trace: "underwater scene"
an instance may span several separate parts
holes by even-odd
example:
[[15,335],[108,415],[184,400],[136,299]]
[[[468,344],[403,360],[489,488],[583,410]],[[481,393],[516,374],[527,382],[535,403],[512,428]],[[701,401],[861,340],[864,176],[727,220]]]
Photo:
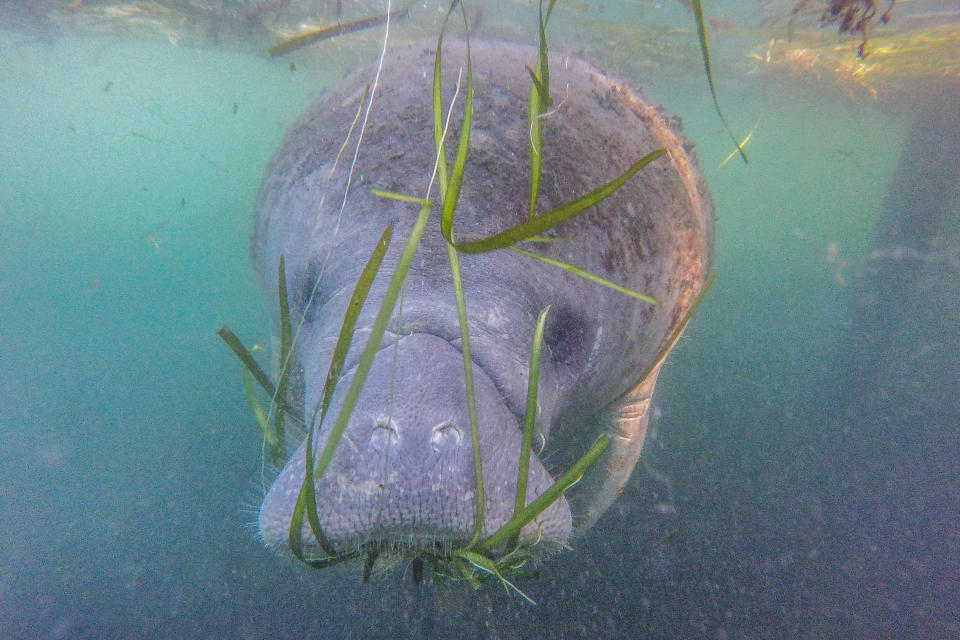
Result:
[[960,10],[955,0],[214,0],[0,0],[0,529],[0,640],[96,638],[958,638],[960,634]]

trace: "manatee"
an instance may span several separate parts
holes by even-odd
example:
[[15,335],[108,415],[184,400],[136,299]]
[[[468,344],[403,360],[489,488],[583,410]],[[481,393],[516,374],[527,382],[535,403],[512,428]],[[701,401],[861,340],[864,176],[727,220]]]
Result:
[[[527,502],[534,500],[604,432],[612,443],[581,481],[524,528],[541,555],[561,547],[595,522],[621,491],[641,451],[661,355],[679,332],[710,271],[714,236],[713,207],[679,124],[634,89],[573,56],[550,55],[552,111],[543,118],[543,166],[538,211],[558,206],[612,180],[647,153],[663,147],[667,153],[640,171],[608,199],[546,233],[554,242],[522,242],[522,247],[659,300],[657,306],[508,249],[460,257],[472,354],[485,504],[482,533],[489,536],[513,515],[533,327],[541,309],[550,305],[543,341],[534,447],[530,455]],[[328,410],[336,415],[419,206],[373,194],[374,189],[423,197],[435,166],[432,101],[434,48],[416,45],[387,51],[378,77],[375,67],[364,68],[327,91],[291,129],[266,170],[257,201],[252,246],[254,264],[271,307],[275,337],[281,329],[276,294],[279,259],[283,256],[295,340],[288,367],[291,374],[288,399],[309,420],[315,413],[345,311],[361,272],[385,226],[394,225],[394,238],[359,317],[342,378]],[[314,482],[316,509],[325,536],[335,551],[417,557],[468,544],[475,521],[475,481],[459,327],[446,246],[437,206],[420,242],[404,290],[341,441],[324,475]],[[459,241],[486,237],[527,219],[529,191],[529,129],[527,107],[537,49],[513,44],[473,42],[474,110],[468,157],[454,227]],[[266,546],[289,554],[291,518],[305,474],[304,429],[288,426],[288,459],[268,490],[259,513],[259,532]],[[462,119],[466,46],[451,42],[444,47],[443,98],[445,112],[461,83],[448,136],[451,157]],[[304,518],[300,533],[303,560],[327,558]],[[318,458],[333,420],[326,419],[314,438],[314,459]]]

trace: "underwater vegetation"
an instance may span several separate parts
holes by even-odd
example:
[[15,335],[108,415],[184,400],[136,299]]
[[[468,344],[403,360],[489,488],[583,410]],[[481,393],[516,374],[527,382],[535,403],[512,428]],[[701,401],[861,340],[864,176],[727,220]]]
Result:
[[268,52],[271,57],[278,57],[322,40],[336,37],[380,25],[387,21],[395,21],[405,19],[409,10],[408,6],[385,15],[379,15],[362,18],[347,22],[341,22],[339,18],[341,14],[338,4],[338,23],[320,29],[310,30],[305,33],[295,36],[269,48]]
[[[868,28],[876,21],[884,25],[890,20],[890,12],[897,0],[890,0],[886,9],[878,18],[877,13],[877,2],[873,0],[828,0],[821,16],[821,26],[835,25],[840,34],[847,33],[853,35],[859,35],[862,39],[857,51],[859,57],[864,58],[866,54],[864,50],[868,37]],[[795,6],[793,11],[795,15],[808,7],[815,0],[800,0]]]

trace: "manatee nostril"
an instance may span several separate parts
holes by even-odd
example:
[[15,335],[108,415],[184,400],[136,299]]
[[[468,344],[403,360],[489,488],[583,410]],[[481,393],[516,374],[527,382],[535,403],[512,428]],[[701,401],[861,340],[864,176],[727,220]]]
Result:
[[376,448],[382,450],[391,444],[395,445],[399,440],[399,433],[396,424],[392,419],[386,418],[379,418],[374,423],[370,438],[371,445]]
[[434,426],[431,438],[431,443],[435,446],[446,446],[459,444],[463,440],[463,435],[459,427],[448,421],[446,421]]

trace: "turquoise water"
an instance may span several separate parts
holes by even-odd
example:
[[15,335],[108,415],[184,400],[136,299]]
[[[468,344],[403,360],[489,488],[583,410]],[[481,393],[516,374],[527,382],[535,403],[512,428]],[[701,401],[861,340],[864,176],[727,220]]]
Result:
[[[725,110],[739,132],[761,123],[747,148],[751,162],[720,165],[730,150],[697,67],[682,75],[631,78],[683,119],[717,206],[716,282],[660,377],[652,437],[626,492],[586,538],[544,567],[541,578],[524,584],[536,608],[498,589],[413,587],[399,572],[364,586],[350,570],[310,571],[273,555],[257,542],[253,525],[260,498],[260,439],[240,391],[238,364],[215,334],[225,322],[248,344],[269,342],[267,313],[248,258],[253,202],[264,167],[289,125],[352,61],[273,63],[262,56],[174,47],[165,42],[62,37],[47,41],[0,31],[0,433],[0,638],[403,637],[597,637],[955,637],[958,632],[958,495],[956,355],[958,328],[956,244],[928,246],[924,270],[890,312],[908,319],[876,353],[862,352],[857,301],[869,296],[878,259],[871,260],[887,194],[913,125],[914,107],[851,100],[838,91],[817,94],[787,78],[716,71]],[[956,242],[959,200],[946,189],[941,235]],[[856,364],[894,359],[902,364],[879,383],[863,378]]]

